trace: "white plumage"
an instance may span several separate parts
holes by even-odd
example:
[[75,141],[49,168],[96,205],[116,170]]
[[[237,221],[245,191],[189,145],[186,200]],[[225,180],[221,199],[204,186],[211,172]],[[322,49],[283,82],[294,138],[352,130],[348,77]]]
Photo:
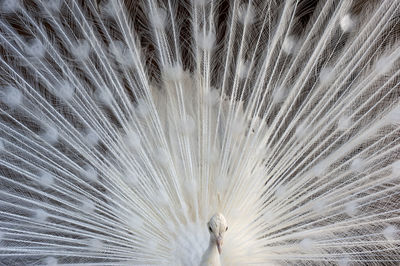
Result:
[[[291,0],[273,1],[148,0],[144,1],[100,0],[0,0],[0,265],[199,265],[203,261],[232,265],[397,265],[400,260],[400,146],[399,27],[400,1]],[[221,230],[228,226],[219,255],[219,231],[208,232],[208,226],[215,218],[214,213],[222,213],[227,221],[214,224]]]

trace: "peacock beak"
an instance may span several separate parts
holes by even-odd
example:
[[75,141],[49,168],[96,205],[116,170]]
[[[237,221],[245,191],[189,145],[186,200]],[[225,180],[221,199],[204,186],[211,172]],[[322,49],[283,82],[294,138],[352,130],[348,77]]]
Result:
[[222,248],[223,240],[221,236],[218,237],[216,243],[217,241],[217,248],[220,255],[222,251]]

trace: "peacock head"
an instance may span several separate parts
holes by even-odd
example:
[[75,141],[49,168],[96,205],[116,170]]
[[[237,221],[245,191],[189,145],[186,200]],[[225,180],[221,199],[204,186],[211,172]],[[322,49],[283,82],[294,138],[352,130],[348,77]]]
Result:
[[222,214],[218,213],[217,213],[213,215],[208,223],[208,227],[210,234],[210,241],[212,241],[217,244],[216,245],[219,253],[221,253],[222,246],[223,242],[223,238],[225,233],[228,229],[227,222],[225,218]]

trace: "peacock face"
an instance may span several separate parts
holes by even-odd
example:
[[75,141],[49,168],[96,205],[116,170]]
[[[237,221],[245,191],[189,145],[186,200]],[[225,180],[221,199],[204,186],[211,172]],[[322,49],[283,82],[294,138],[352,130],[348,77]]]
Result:
[[225,218],[222,214],[218,213],[214,215],[213,215],[208,223],[208,229],[210,233],[210,240],[215,242],[217,246],[218,252],[221,253],[223,242],[223,238],[225,233],[228,229],[227,222]]

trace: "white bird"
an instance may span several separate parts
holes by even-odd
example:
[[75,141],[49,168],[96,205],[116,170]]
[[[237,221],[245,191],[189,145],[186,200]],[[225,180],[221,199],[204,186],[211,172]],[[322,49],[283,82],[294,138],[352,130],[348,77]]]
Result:
[[209,265],[216,266],[221,265],[220,260],[219,254],[221,254],[223,242],[223,238],[225,233],[228,229],[227,223],[225,218],[222,214],[218,213],[213,215],[208,223],[208,227],[210,234],[209,246],[203,255],[200,265]]
[[300,0],[149,0],[135,1],[113,0],[0,0],[0,265],[324,265],[398,265],[400,258],[400,59],[399,31],[400,1]]

